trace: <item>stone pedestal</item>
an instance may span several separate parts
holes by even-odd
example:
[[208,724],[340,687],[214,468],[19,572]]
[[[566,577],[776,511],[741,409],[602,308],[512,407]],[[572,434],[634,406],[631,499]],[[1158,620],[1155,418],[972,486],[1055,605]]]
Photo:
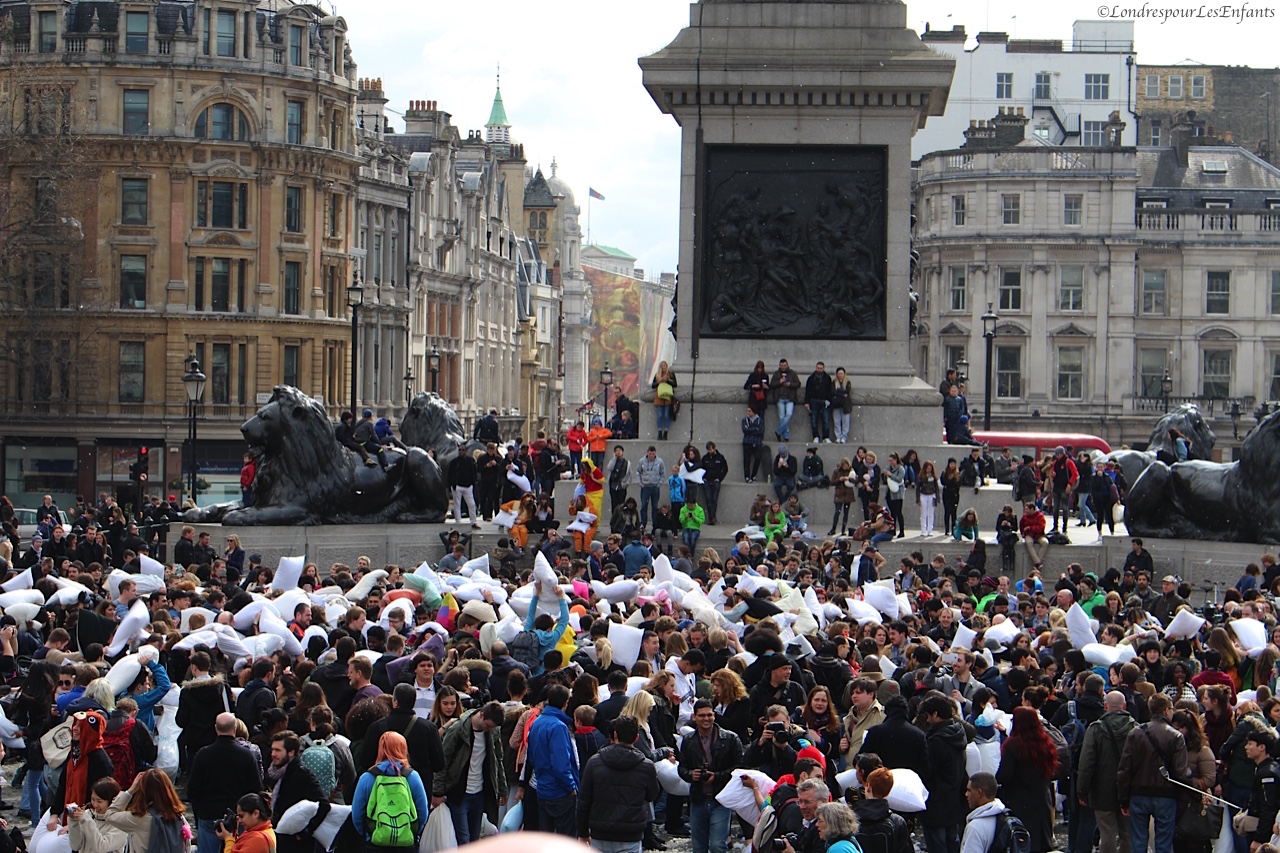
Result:
[[[892,436],[900,446],[935,444],[941,431],[938,392],[916,377],[909,358],[911,137],[930,115],[943,114],[955,62],[927,49],[906,25],[906,6],[895,0],[834,0],[830,2],[704,2],[692,4],[690,23],[667,48],[640,60],[645,86],[659,107],[683,127],[677,325],[679,397],[686,403],[672,434],[735,441],[747,396],[742,384],[759,358],[771,373],[784,356],[803,381],[821,359],[830,373],[845,366],[854,386],[854,435],[872,438]],[[798,406],[794,425],[808,437],[807,416]],[[641,417],[642,437],[654,437],[653,417]]]

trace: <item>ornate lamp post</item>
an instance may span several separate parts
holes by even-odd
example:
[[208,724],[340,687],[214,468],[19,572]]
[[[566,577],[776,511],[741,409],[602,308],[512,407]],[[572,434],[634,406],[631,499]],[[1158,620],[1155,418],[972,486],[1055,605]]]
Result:
[[200,365],[193,352],[187,360],[187,371],[182,378],[188,401],[188,424],[189,428],[188,443],[190,455],[189,464],[189,491],[193,503],[197,503],[197,480],[198,466],[196,450],[197,436],[197,411],[203,396],[207,377],[200,369]]
[[968,371],[970,364],[966,358],[961,358],[956,363],[955,368],[957,372],[957,383],[962,384],[967,384],[968,376]]
[[407,404],[412,398],[412,384],[414,380],[411,369],[406,365],[406,372],[403,378],[406,392],[405,399]]
[[359,282],[358,273],[353,272],[352,283],[347,289],[347,303],[351,310],[351,411],[353,418],[358,419],[357,399],[358,395],[358,324],[359,310],[364,300],[364,289]]
[[614,380],[613,374],[607,362],[599,374],[599,379],[600,383],[603,387],[603,405],[606,423],[609,419],[609,389]]
[[435,346],[428,356],[428,365],[431,376],[431,389],[433,393],[438,393],[438,375],[440,370],[442,358],[441,354]]
[[1166,366],[1165,372],[1160,380],[1160,387],[1164,411],[1167,414],[1169,410],[1169,400],[1173,387],[1173,381]]
[[985,384],[983,424],[984,431],[990,431],[992,388],[993,360],[993,350],[998,316],[993,307],[993,303],[989,302],[987,311],[981,316],[986,349]]
[[1230,414],[1233,430],[1233,438],[1239,440],[1238,432],[1242,416],[1242,411],[1238,400],[1233,400],[1230,409]]

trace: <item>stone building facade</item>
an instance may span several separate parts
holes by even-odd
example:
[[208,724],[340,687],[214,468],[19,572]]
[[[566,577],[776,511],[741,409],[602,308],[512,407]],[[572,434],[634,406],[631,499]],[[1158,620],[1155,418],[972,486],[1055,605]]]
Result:
[[1277,162],[1276,152],[1280,142],[1280,103],[1272,102],[1280,96],[1280,69],[1253,68],[1242,66],[1182,64],[1171,66],[1138,65],[1136,86],[1139,121],[1139,145],[1169,145],[1174,124],[1187,121],[1196,135],[1220,136],[1272,163]]
[[0,44],[0,139],[8,168],[0,189],[12,226],[1,236],[4,358],[0,371],[0,427],[4,450],[5,492],[18,506],[52,492],[64,506],[77,494],[112,492],[133,503],[128,467],[141,445],[151,448],[149,489],[178,493],[187,431],[186,358],[193,353],[209,378],[200,415],[198,450],[203,502],[238,496],[239,426],[280,382],[296,385],[322,397],[334,413],[348,386],[349,315],[343,294],[353,272],[354,199],[361,164],[352,130],[357,75],[343,18],[323,15],[316,7],[244,0],[139,0],[126,4],[48,0],[3,0],[0,16],[11,35]]
[[[972,138],[968,147],[926,155],[918,164],[914,192],[918,218],[913,243],[921,255],[916,286],[922,297],[915,358],[920,375],[936,385],[947,368],[967,361],[969,405],[977,427],[981,423],[987,371],[983,314],[996,314],[992,372],[992,429],[1083,432],[1101,435],[1114,446],[1146,442],[1152,422],[1169,405],[1195,401],[1213,422],[1224,454],[1234,445],[1232,415],[1238,412],[1242,437],[1262,402],[1280,399],[1280,341],[1273,333],[1280,306],[1280,171],[1249,152],[1216,138],[1191,135],[1189,125],[1176,126],[1172,146],[1157,148],[1109,147],[1065,150],[1021,137],[1026,119],[1000,115],[992,123],[1016,137]],[[1167,373],[1171,387],[1166,397],[1161,383]]]

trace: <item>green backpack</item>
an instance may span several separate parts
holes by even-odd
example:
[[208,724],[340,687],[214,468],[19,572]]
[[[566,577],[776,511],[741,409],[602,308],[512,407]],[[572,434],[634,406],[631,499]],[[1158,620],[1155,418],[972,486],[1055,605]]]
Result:
[[412,847],[415,841],[413,826],[418,817],[407,778],[397,775],[379,775],[375,777],[373,790],[368,800],[367,815],[371,829],[371,843],[379,847]]

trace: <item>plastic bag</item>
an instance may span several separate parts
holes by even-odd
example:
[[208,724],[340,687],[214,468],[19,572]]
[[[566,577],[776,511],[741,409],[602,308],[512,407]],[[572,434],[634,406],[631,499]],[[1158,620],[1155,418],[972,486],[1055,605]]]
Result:
[[690,784],[679,776],[677,763],[666,759],[655,762],[656,773],[660,784],[664,791],[670,795],[675,796],[687,797],[690,793]]
[[440,853],[457,848],[456,837],[448,805],[442,804],[431,811],[422,835],[419,848],[419,853]]
[[501,822],[500,831],[502,833],[516,832],[522,829],[524,820],[523,801],[519,801],[507,811]]

